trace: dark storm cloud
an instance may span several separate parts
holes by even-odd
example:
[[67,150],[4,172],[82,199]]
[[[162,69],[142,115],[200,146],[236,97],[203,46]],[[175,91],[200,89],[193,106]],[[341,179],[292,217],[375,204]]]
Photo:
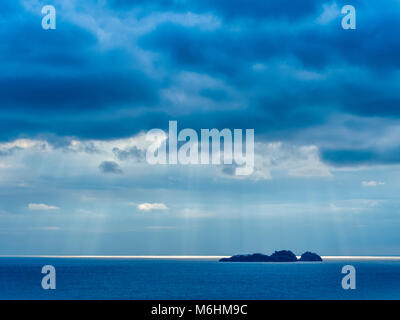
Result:
[[26,19],[17,19],[11,16],[9,23],[13,28],[5,28],[0,31],[2,42],[7,44],[0,47],[0,56],[5,63],[0,76],[0,110],[4,111],[16,108],[28,111],[35,111],[40,114],[50,112],[57,113],[96,110],[106,107],[118,107],[129,104],[152,104],[157,100],[153,90],[153,85],[143,73],[128,67],[132,59],[122,50],[109,50],[102,52],[97,49],[98,43],[96,37],[88,31],[66,21],[59,23],[63,26],[53,32],[42,30],[38,21],[42,18],[26,12]]
[[121,168],[118,163],[111,161],[103,161],[99,166],[100,171],[104,173],[115,174],[122,174],[123,172]]
[[[98,3],[87,2],[85,14],[90,14],[90,8],[105,21],[127,17],[154,20],[154,13],[182,14],[186,13],[212,15],[219,21],[218,27],[203,28],[179,23],[173,19],[160,20],[140,36],[122,33],[136,28],[101,30],[110,36],[108,46],[103,45],[94,31],[70,21],[60,13],[56,31],[47,32],[40,28],[41,12],[35,14],[8,0],[0,5],[3,18],[0,22],[0,53],[2,73],[0,77],[0,139],[46,135],[59,142],[65,136],[69,137],[107,139],[130,136],[140,131],[155,128],[167,129],[168,120],[175,119],[181,127],[202,128],[254,128],[258,136],[276,140],[292,140],[302,130],[324,125],[328,119],[338,113],[369,117],[378,117],[396,120],[400,115],[400,96],[398,88],[398,76],[400,49],[397,33],[400,28],[400,5],[395,0],[377,4],[357,1],[353,2],[357,9],[357,30],[342,30],[340,23],[342,14],[317,24],[320,15],[334,2],[277,0],[265,1],[256,0],[184,1],[163,0],[157,1],[131,1],[113,0],[106,3],[113,10],[98,10]],[[324,160],[339,163],[340,159],[353,158],[357,161],[367,161],[369,156],[379,162],[396,162],[397,157],[387,159],[372,151],[349,154],[339,148],[324,152]],[[171,89],[177,76],[184,72],[203,75],[225,86],[214,86],[211,81],[191,92],[192,80],[177,84]],[[184,96],[214,103],[204,110],[190,102],[178,105],[162,96],[161,92],[169,92],[172,98]],[[149,76],[146,69],[133,52],[136,45],[149,62],[155,76]],[[117,157],[135,156],[135,150],[119,150]],[[306,143],[316,144],[318,140],[310,138]],[[225,106],[235,103],[239,106],[230,109]],[[135,19],[126,19],[123,24],[130,24]],[[338,2],[337,11],[345,3]]]
[[122,106],[130,103],[147,104],[156,101],[151,89],[151,84],[147,81],[143,75],[133,73],[127,74],[114,74],[110,72],[109,73],[89,74],[68,76],[68,75],[63,76],[35,75],[23,77],[0,77],[0,99],[2,102],[2,109],[9,107],[35,110],[41,112],[54,112],[59,113],[65,111],[75,112],[81,110],[96,110],[108,106]]
[[[109,115],[102,114],[102,109],[117,113],[122,108],[152,106],[158,101],[158,83],[152,80],[136,67],[131,55],[123,48],[113,48],[102,50],[96,36],[92,32],[66,20],[62,14],[58,14],[58,28],[53,31],[44,31],[39,24],[42,18],[40,10],[36,13],[26,10],[23,6],[1,3],[0,8],[8,14],[0,22],[0,63],[2,72],[0,76],[0,139],[5,140],[46,134],[50,136],[55,135],[85,136],[90,138],[129,135],[133,132],[134,124],[126,125],[118,123],[116,118],[110,119]],[[117,120],[124,122],[126,117],[121,117]]]
[[58,22],[62,25],[55,31],[46,31],[41,28],[41,21],[42,17],[39,6],[37,12],[28,11],[17,1],[12,1],[13,5],[8,5],[11,1],[7,0],[0,4],[0,12],[4,13],[4,18],[0,20],[0,56],[2,63],[2,75],[9,74],[27,74],[45,70],[49,66],[53,72],[59,71],[58,67],[65,72],[70,71],[70,68],[81,68],[93,58],[94,50],[98,43],[96,37],[88,30],[86,30],[64,19],[62,14],[57,16]]
[[132,160],[136,162],[144,162],[145,158],[145,151],[139,149],[135,146],[124,150],[119,148],[113,148],[113,152],[116,157],[120,160]]
[[[154,32],[143,37],[138,43],[146,49],[156,50],[169,57],[176,67],[183,68],[189,68],[196,71],[207,71],[208,73],[232,75],[241,72],[244,67],[248,67],[250,63],[267,60],[272,57],[278,55],[281,50],[281,43],[286,40],[278,35],[268,34],[262,31],[252,30],[243,31],[236,33],[232,33],[227,30],[208,31],[188,28],[168,23],[159,26]],[[288,40],[287,35],[282,35]]]
[[301,1],[283,0],[220,0],[216,1],[212,0],[157,0],[153,1],[137,0],[111,0],[110,4],[112,8],[117,9],[138,8],[138,9],[167,11],[172,10],[180,12],[184,12],[189,11],[197,13],[206,13],[210,12],[227,19],[238,19],[245,18],[253,20],[261,19],[265,18],[298,20],[316,13],[320,3],[318,0],[305,0]]
[[136,116],[126,116],[114,115],[113,110],[110,110],[102,112],[87,112],[82,115],[71,113],[57,117],[51,114],[36,116],[28,116],[24,113],[17,115],[10,115],[10,113],[1,115],[2,126],[0,132],[0,140],[9,140],[16,137],[20,138],[35,137],[50,137],[50,142],[55,142],[58,146],[58,139],[55,139],[53,135],[62,136],[76,137],[84,139],[106,139],[131,136],[133,134],[151,128],[157,128],[168,129],[168,122],[171,118],[163,113],[159,114],[151,111],[147,113]]
[[347,149],[343,150],[339,149],[335,150],[322,150],[322,159],[328,163],[338,167],[343,166],[351,166],[372,165],[387,164],[387,165],[400,163],[400,148],[395,148],[393,149],[386,149],[382,150],[370,149],[352,149],[354,150]]
[[[332,111],[332,105],[338,111],[364,116],[399,116],[400,97],[393,83],[396,79],[393,72],[400,67],[400,44],[395,33],[400,29],[399,20],[396,16],[398,9],[381,16],[376,16],[374,21],[365,8],[361,7],[359,29],[355,30],[345,31],[340,26],[341,15],[326,25],[317,25],[311,20],[307,28],[299,28],[290,25],[280,28],[257,28],[243,24],[234,32],[224,28],[212,31],[187,28],[169,23],[160,26],[153,32],[144,36],[138,43],[144,48],[162,53],[165,58],[164,63],[177,70],[183,69],[198,72],[206,72],[217,77],[222,77],[243,91],[245,88],[258,86],[263,82],[268,92],[276,92],[280,95],[265,98],[262,90],[250,93],[260,96],[254,101],[262,100],[263,110],[266,105],[271,112],[277,110],[282,112],[305,108],[295,112],[303,115],[308,112],[307,108],[314,105],[320,108],[313,110],[316,114],[313,118],[313,122],[320,112],[326,113]],[[299,63],[300,68],[323,75],[315,81],[308,79],[286,79],[284,84],[271,79],[275,72],[273,66],[284,64],[293,59]],[[249,72],[250,66],[263,62],[268,69],[267,75],[263,78]],[[369,71],[368,78],[352,72],[351,68]],[[350,71],[335,75],[335,69],[346,69]]]
[[176,65],[203,68],[207,68],[208,72],[217,71],[240,71],[240,67],[244,64],[270,60],[277,57],[283,59],[293,56],[301,62],[303,66],[318,69],[324,69],[336,64],[342,65],[346,63],[353,65],[366,66],[373,69],[386,69],[400,66],[400,44],[396,36],[400,27],[399,12],[372,17],[366,12],[364,16],[362,7],[358,12],[358,29],[345,31],[341,27],[342,14],[335,18],[331,23],[324,25],[315,24],[318,15],[313,16],[308,23],[306,28],[288,24],[263,26],[264,21],[260,21],[254,18],[254,24],[250,25],[244,23],[235,25],[237,30],[232,31],[227,28],[223,28],[215,31],[201,30],[170,24],[159,25],[155,31],[143,37],[140,43],[144,48],[157,50],[168,54]]

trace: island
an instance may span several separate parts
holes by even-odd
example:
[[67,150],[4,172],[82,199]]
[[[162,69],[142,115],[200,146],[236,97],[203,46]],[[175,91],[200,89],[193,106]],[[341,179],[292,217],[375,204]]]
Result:
[[306,252],[301,255],[300,259],[297,259],[296,255],[292,251],[288,250],[283,250],[279,251],[276,251],[270,256],[264,254],[258,253],[243,255],[234,255],[228,258],[222,258],[218,261],[223,262],[299,262],[297,261],[304,262],[312,262],[323,261],[321,257],[318,254],[310,252]]
[[323,261],[322,259],[318,254],[310,252],[306,252],[302,254],[299,260],[300,261],[312,262],[317,261]]

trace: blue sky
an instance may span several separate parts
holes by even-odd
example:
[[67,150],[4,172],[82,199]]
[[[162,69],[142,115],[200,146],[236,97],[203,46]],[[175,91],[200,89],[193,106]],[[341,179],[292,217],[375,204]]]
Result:
[[[400,43],[397,35],[400,25],[400,1],[394,0],[381,2],[351,1],[228,0],[88,1],[17,1],[5,0],[0,6],[0,254],[210,254],[225,255],[250,252],[270,252],[276,249],[290,249],[297,253],[310,250],[326,255],[400,254],[400,201],[398,196],[400,171]],[[179,128],[255,129],[255,170],[252,176],[237,178],[228,168],[217,166],[150,166],[144,160],[145,132],[154,128],[167,129],[170,120],[177,120]],[[357,30],[344,30],[341,26],[341,7],[351,3],[357,11]],[[41,8],[50,3],[57,9],[57,30],[43,30]]]

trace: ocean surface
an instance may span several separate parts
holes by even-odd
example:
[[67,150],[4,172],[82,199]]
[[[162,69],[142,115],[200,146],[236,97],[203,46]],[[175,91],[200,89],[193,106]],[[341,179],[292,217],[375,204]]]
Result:
[[[336,260],[332,259],[319,263],[220,263],[214,259],[198,259],[84,258],[14,258],[0,257],[0,299],[172,299],[249,299],[253,300],[264,299],[400,299],[400,260],[348,259]],[[42,290],[41,283],[43,275],[40,271],[44,265],[53,265],[56,269],[56,290]],[[341,272],[343,265],[353,265],[356,269],[356,290],[342,290],[341,281],[344,276]]]

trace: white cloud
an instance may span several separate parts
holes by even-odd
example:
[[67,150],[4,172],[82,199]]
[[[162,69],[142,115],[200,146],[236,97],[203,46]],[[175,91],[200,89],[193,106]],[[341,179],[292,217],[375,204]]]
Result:
[[[53,146],[44,140],[16,140],[11,142],[0,144],[0,151],[6,155],[0,164],[0,171],[2,176],[1,183],[20,180],[25,182],[36,181],[42,176],[50,175],[57,178],[70,177],[93,177],[98,178],[98,167],[105,159],[116,160],[123,163],[125,176],[163,175],[166,171],[159,166],[150,166],[145,159],[145,153],[151,142],[147,141],[145,132],[141,132],[136,135],[128,138],[109,140],[71,140],[68,145],[60,147]],[[211,166],[197,166],[198,171],[214,175],[216,169],[218,175],[230,178],[238,179],[267,180],[284,175],[298,177],[331,177],[331,168],[322,162],[320,158],[318,147],[314,145],[294,145],[277,141],[268,143],[260,142],[255,142],[254,171],[250,176],[235,176],[235,165],[224,165],[210,170]],[[176,166],[169,166],[170,172],[185,171],[183,164]],[[2,170],[2,164],[12,164],[8,170]],[[165,141],[166,136],[159,141]],[[31,169],[35,166],[35,170]]]
[[16,149],[14,148],[22,149],[35,148],[42,149],[42,150],[50,147],[48,143],[47,142],[42,140],[26,139],[17,139],[15,140],[10,142],[0,143],[0,150],[4,151],[5,150]]
[[376,187],[382,185],[386,184],[384,182],[372,181],[362,181],[362,183],[361,183],[363,187]]
[[[0,143],[0,155],[4,156],[8,159],[14,155],[20,152],[25,152],[25,154],[36,152],[50,151],[53,149],[48,142],[44,140],[28,139],[17,139],[12,141]],[[2,164],[3,168],[9,168],[13,166],[8,163],[3,162]]]
[[314,145],[310,145],[308,146],[302,146],[295,149],[294,157],[287,162],[288,168],[288,174],[292,176],[313,177],[330,177],[331,175],[329,168],[320,160],[318,147]]
[[283,173],[289,176],[296,177],[331,177],[332,175],[329,167],[321,161],[318,147],[314,145],[306,145],[300,146],[292,145],[281,142],[264,143],[258,142],[255,145],[255,150],[254,169],[253,174],[246,176],[234,176],[234,170],[229,170],[230,166],[223,166],[222,173],[226,176],[230,176],[231,178],[261,180],[267,180],[272,179],[274,173]]
[[336,2],[335,2],[331,4],[324,4],[323,7],[323,11],[321,15],[317,18],[317,23],[322,25],[327,24],[332,21],[340,15],[340,11],[338,6]]
[[48,205],[42,203],[40,204],[30,203],[28,206],[29,210],[36,211],[45,211],[58,210],[59,208],[59,207]]
[[142,203],[137,206],[138,209],[142,211],[163,210],[168,210],[168,208],[165,204],[161,203]]

